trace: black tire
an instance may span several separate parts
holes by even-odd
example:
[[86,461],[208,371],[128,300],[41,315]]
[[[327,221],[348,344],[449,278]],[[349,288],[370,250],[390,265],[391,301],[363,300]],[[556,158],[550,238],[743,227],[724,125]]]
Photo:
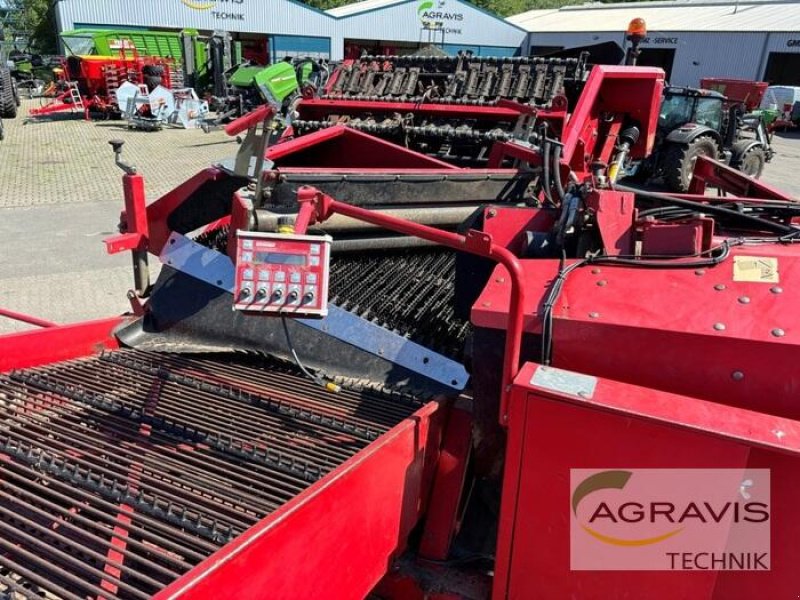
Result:
[[5,118],[12,119],[16,117],[17,113],[17,105],[14,94],[13,81],[10,74],[10,70],[6,68],[0,68],[0,118]]
[[156,87],[162,84],[162,76],[155,76],[147,75],[144,77],[144,81],[148,89],[151,93]]
[[743,154],[737,165],[737,169],[743,173],[757,180],[762,175],[766,162],[766,150],[761,146],[753,146]]
[[704,155],[716,160],[719,156],[719,151],[716,141],[708,136],[699,136],[687,144],[670,144],[664,153],[663,166],[665,181],[671,191],[683,193],[687,192],[696,160],[698,155]]
[[142,67],[142,73],[145,77],[150,76],[161,76],[164,74],[164,70],[163,66],[159,65],[146,65]]
[[21,100],[17,83],[15,80],[12,80],[12,85],[15,103],[16,107],[20,107],[21,105]]

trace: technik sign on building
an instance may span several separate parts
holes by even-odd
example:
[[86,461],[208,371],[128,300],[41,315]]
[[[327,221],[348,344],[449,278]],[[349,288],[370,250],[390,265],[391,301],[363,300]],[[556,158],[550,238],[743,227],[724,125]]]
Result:
[[213,18],[219,20],[224,20],[245,21],[245,14],[236,10],[244,4],[245,0],[180,0],[181,3],[190,8],[199,11],[209,11]]
[[452,12],[447,10],[446,4],[446,0],[419,0],[417,7],[417,13],[424,27],[443,31],[445,34],[458,35],[462,34],[460,23],[464,21],[464,14],[461,12]]

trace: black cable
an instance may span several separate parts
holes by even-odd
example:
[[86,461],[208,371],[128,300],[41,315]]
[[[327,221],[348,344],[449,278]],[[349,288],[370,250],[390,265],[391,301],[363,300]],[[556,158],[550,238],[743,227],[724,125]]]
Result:
[[602,256],[586,258],[566,266],[566,255],[563,250],[560,260],[558,274],[552,283],[543,303],[542,320],[541,364],[549,366],[552,360],[553,326],[553,308],[570,273],[578,268],[592,264],[615,265],[638,268],[682,269],[713,266],[723,262],[730,254],[730,246],[745,242],[724,242],[718,246],[694,256],[700,256],[720,250],[719,254],[693,261],[687,261],[684,256],[668,257],[661,259],[644,258],[632,256]]
[[639,219],[642,219],[649,216],[659,217],[663,214],[677,212],[685,212],[691,210],[689,209],[677,206],[659,206],[661,207],[656,207],[639,211],[638,215]]
[[559,264],[559,271],[550,288],[543,304],[542,325],[541,363],[546,366],[550,366],[552,355],[553,307],[559,296],[568,275],[572,271],[587,264],[586,260],[579,261],[570,265],[566,266],[566,254],[562,249],[562,253]]
[[730,256],[730,246],[740,244],[723,241],[720,245],[694,256],[695,257],[714,252],[720,250],[719,254],[698,260],[694,261],[683,260],[690,257],[683,256],[667,257],[656,259],[649,257],[645,258],[625,255],[615,256],[600,256],[584,259],[586,264],[620,265],[639,268],[650,268],[671,269],[694,268],[710,266],[714,266],[722,262]]
[[667,194],[634,188],[618,184],[613,187],[617,190],[628,192],[643,196],[652,198],[687,208],[690,208],[699,212],[734,218],[760,228],[783,234],[799,232],[797,228],[757,217],[726,208],[680,198]]
[[671,221],[684,220],[691,218],[696,218],[700,215],[693,211],[687,209],[685,212],[679,213],[672,213],[662,216],[659,220],[667,222]]
[[542,134],[543,144],[542,150],[543,162],[543,190],[546,199],[551,206],[554,206],[551,190],[550,156],[550,142],[546,135],[546,129],[543,128]]
[[553,177],[555,184],[557,194],[562,204],[564,202],[566,194],[561,178],[560,167],[560,161],[562,152],[562,148],[561,144],[553,144],[554,147],[553,152],[552,169],[553,167]]

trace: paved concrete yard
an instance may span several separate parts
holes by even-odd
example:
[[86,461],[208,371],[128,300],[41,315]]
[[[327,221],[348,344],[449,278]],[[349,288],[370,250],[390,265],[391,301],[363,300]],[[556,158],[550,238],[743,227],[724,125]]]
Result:
[[[101,239],[115,232],[121,205],[120,170],[115,166],[108,140],[115,138],[125,139],[124,157],[144,174],[148,198],[154,200],[209,164],[235,153],[237,145],[220,130],[206,134],[199,130],[166,129],[159,132],[130,131],[122,121],[90,122],[69,115],[23,125],[22,117],[5,122],[7,137],[0,145],[0,306],[64,323],[119,314],[129,309],[126,293],[132,283],[129,255],[106,256]],[[774,139],[777,155],[763,177],[766,181],[800,198],[800,133],[777,134]],[[0,318],[0,333],[24,329],[28,327]],[[25,101],[22,114],[39,102]]]
[[[24,101],[21,114],[16,120],[5,120],[6,138],[0,145],[0,306],[60,322],[69,322],[118,314],[130,308],[125,293],[131,287],[132,279],[129,255],[106,256],[102,238],[115,232],[121,208],[121,171],[116,167],[108,140],[118,138],[126,141],[123,152],[125,160],[136,165],[145,177],[148,200],[156,199],[212,162],[235,153],[236,143],[219,130],[206,134],[201,130],[165,129],[156,133],[128,130],[125,121],[86,122],[77,116],[66,114],[23,124],[27,109],[39,104],[38,100]],[[0,317],[0,333],[28,328]]]
[[[65,113],[52,115],[49,119],[24,122],[22,117],[12,120],[5,120],[6,138],[0,145],[0,208],[8,208],[102,202],[118,202],[121,194],[120,179],[122,173],[114,164],[113,153],[107,141],[116,138],[126,141],[123,152],[126,161],[136,165],[145,177],[148,198],[156,198],[173,188],[204,166],[235,151],[236,143],[219,129],[206,134],[201,130],[189,130],[166,128],[158,133],[127,129],[126,121],[104,121],[88,122],[75,115]],[[21,113],[26,114],[29,107],[38,106],[39,100],[24,101]]]

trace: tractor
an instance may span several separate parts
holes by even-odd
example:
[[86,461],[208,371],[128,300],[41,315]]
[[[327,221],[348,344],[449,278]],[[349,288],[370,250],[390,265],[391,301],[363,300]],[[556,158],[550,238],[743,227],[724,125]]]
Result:
[[774,155],[765,126],[759,116],[745,112],[741,103],[729,103],[726,97],[715,91],[683,87],[666,87],[664,93],[659,115],[656,145],[652,155],[637,169],[637,175],[640,180],[651,178],[662,178],[669,189],[676,192],[687,192],[697,157],[701,155],[720,161],[754,178],[759,178],[766,164]]
[[2,120],[3,118],[12,119],[16,117],[20,101],[15,81],[12,77],[10,68],[5,59],[3,52],[0,50],[0,142],[5,138],[5,132]]
[[325,63],[311,58],[287,59],[266,67],[248,63],[244,63],[226,71],[227,88],[225,97],[217,98],[219,122],[227,122],[241,116],[266,103],[281,108],[284,114],[288,113],[291,105],[302,96],[313,96],[327,80],[328,71]]
[[0,118],[5,118],[12,119],[16,117],[20,101],[15,81],[12,76],[11,69],[4,53],[0,51]]

